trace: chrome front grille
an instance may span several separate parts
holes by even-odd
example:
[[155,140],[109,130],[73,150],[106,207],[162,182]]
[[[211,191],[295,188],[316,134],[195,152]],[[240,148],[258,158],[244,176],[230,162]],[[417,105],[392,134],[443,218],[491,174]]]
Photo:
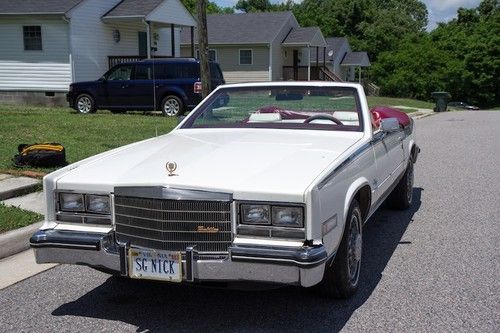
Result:
[[195,250],[202,252],[222,253],[227,252],[228,247],[231,243],[231,202],[219,201],[179,200],[144,198],[125,196],[115,196],[115,210],[116,240],[121,243],[130,243],[130,245],[163,250],[178,251],[185,251],[186,247],[197,245]]

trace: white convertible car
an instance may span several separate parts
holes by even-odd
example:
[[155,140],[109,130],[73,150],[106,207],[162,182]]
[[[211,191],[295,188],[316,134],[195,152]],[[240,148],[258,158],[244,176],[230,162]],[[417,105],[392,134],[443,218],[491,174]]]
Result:
[[123,277],[190,283],[213,281],[225,282],[238,281],[257,282],[308,287],[318,285],[326,295],[348,298],[358,287],[362,258],[362,226],[387,197],[391,206],[402,209],[412,205],[413,167],[419,151],[414,138],[414,124],[405,114],[389,109],[369,110],[363,88],[356,84],[313,82],[273,83],[228,85],[218,87],[170,133],[103,153],[73,164],[52,173],[43,179],[47,205],[45,224],[30,239],[38,263],[59,263],[85,265]]

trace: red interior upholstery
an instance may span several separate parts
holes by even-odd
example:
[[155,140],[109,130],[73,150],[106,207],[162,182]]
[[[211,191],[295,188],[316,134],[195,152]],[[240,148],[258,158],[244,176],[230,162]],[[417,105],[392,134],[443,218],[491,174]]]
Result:
[[387,118],[397,118],[399,123],[403,127],[407,127],[410,123],[410,117],[405,113],[395,108],[388,107],[382,106],[376,106],[370,110],[372,114],[372,119],[376,124],[378,129],[380,124],[380,120]]

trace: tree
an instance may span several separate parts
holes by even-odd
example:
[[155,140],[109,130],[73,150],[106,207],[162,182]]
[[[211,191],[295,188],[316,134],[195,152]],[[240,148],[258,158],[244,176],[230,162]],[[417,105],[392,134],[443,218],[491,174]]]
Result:
[[[207,4],[207,13],[209,14],[226,13],[234,13],[233,8],[229,7],[220,7],[216,4],[213,2],[208,1]],[[196,10],[197,0],[181,0],[181,1],[185,7],[189,10],[192,15],[196,14]]]
[[429,100],[431,91],[442,90],[450,91],[453,99],[461,100],[482,106],[494,106],[499,104],[499,91],[500,63],[500,12],[497,0],[483,0],[478,8],[468,9],[458,9],[457,18],[447,23],[442,23],[431,33],[424,32],[403,38],[397,50],[381,53],[371,70],[371,77],[381,88],[381,94],[399,97],[411,97]]
[[424,4],[418,0],[388,0],[384,1],[372,0],[304,0],[301,4],[297,4],[293,9],[295,15],[302,26],[319,26],[325,36],[347,36],[354,49],[362,49],[368,52],[372,60],[376,60],[379,53],[397,49],[400,40],[408,35],[423,32],[427,24],[427,10]]

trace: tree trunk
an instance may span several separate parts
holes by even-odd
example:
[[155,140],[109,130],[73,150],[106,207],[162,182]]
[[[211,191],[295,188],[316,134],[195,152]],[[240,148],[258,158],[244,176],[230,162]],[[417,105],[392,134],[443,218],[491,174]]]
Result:
[[205,98],[210,93],[211,89],[210,84],[211,86],[208,52],[207,18],[206,20],[207,0],[198,0],[196,9],[197,13],[198,23],[198,42],[200,62],[200,66],[202,89],[202,97]]

